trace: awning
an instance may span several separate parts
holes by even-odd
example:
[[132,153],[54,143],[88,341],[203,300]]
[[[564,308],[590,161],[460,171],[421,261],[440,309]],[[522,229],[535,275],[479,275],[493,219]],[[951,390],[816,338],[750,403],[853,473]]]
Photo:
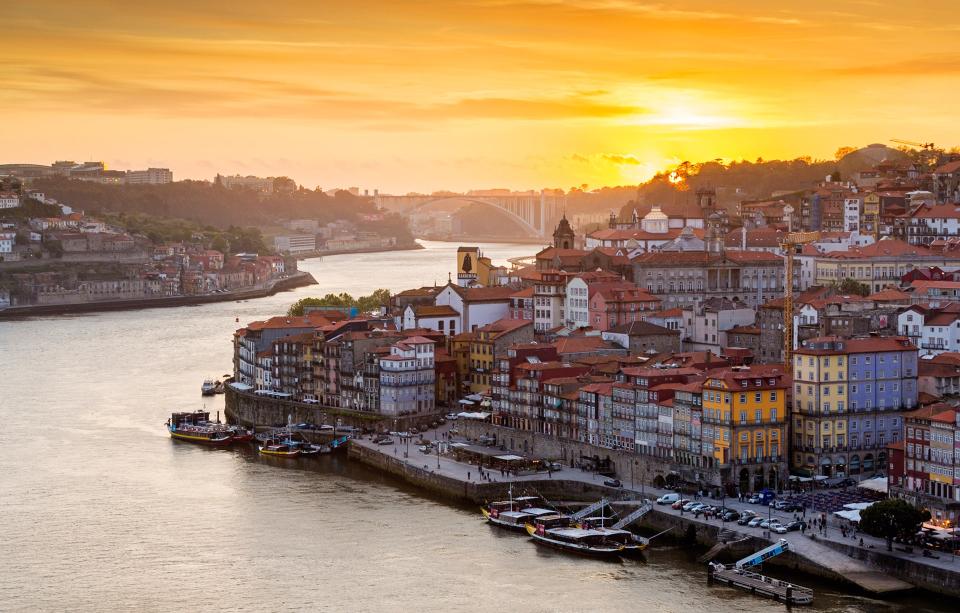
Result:
[[521,461],[525,459],[520,456],[509,454],[505,455],[495,456],[495,459],[506,461]]
[[858,487],[882,493],[888,493],[888,481],[886,477],[877,477],[870,479],[858,483]]
[[490,417],[491,413],[487,412],[462,412],[458,414],[459,418],[479,420],[485,420]]
[[860,519],[860,510],[843,510],[841,511],[834,512],[834,515],[850,521],[859,523]]
[[234,389],[238,391],[244,392],[252,390],[254,386],[240,382],[232,382],[228,384]]
[[478,401],[482,400],[482,396],[479,394],[471,394],[471,395],[464,396],[467,400]]
[[458,401],[459,403],[464,405],[468,405],[472,406],[474,404],[472,401],[464,399],[462,399]]

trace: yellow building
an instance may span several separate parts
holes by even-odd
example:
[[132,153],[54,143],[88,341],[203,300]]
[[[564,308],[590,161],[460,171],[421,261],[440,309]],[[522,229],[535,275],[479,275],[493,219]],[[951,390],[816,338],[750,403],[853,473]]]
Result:
[[704,453],[711,453],[718,465],[731,468],[727,478],[743,492],[758,491],[766,487],[774,489],[782,486],[787,476],[785,452],[786,440],[786,395],[788,387],[782,370],[774,366],[753,365],[749,367],[736,367],[724,370],[707,378],[702,387],[703,421],[702,433]]
[[[819,467],[805,464],[806,453],[820,453],[825,450],[842,449],[846,447],[848,365],[846,357],[838,350],[832,351],[816,350],[800,346],[794,355],[793,432],[794,439],[792,465],[794,469],[814,474],[822,472]],[[833,470],[833,461],[828,456],[827,475]]]
[[461,286],[468,286],[474,284],[478,284],[488,287],[495,284],[494,273],[496,268],[489,257],[483,256],[478,247],[459,247],[457,251],[457,284]]
[[470,377],[470,389],[472,393],[489,394],[491,387],[495,361],[495,356],[505,354],[507,347],[516,343],[533,342],[533,321],[520,319],[502,319],[475,330],[473,339],[470,343],[469,363]]
[[471,379],[471,371],[470,367],[471,355],[471,345],[476,336],[476,332],[464,332],[453,336],[450,342],[451,354],[456,361],[457,380],[465,387],[469,386]]

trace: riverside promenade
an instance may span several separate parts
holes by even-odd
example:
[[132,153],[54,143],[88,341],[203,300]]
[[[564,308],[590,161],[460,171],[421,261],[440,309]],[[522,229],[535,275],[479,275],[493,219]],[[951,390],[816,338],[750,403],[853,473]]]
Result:
[[[756,549],[784,537],[788,541],[792,554],[772,563],[795,568],[831,579],[852,584],[868,593],[879,595],[901,592],[918,586],[934,591],[955,596],[960,595],[960,561],[948,554],[939,554],[939,560],[899,551],[886,552],[886,541],[858,533],[856,538],[842,537],[839,524],[828,514],[826,529],[822,534],[811,529],[805,533],[791,532],[782,535],[718,520],[698,517],[672,509],[667,505],[656,505],[653,513],[649,514],[640,523],[656,531],[666,526],[683,527],[694,526],[698,539],[705,545],[748,539]],[[482,479],[477,466],[460,462],[443,455],[421,453],[414,442],[395,438],[392,445],[378,445],[368,438],[351,440],[351,457],[391,473],[400,478],[438,493],[476,502],[485,499],[503,499],[511,483],[515,493],[540,493],[554,500],[597,500],[601,495],[612,501],[615,508],[633,509],[647,499],[654,499],[670,491],[639,483],[631,487],[614,488],[603,485],[606,477],[578,469],[566,467],[547,473],[505,476],[498,471],[486,470]],[[753,511],[761,515],[779,519],[784,523],[793,520],[795,514],[776,511],[770,508],[726,498],[721,502],[728,508]],[[456,437],[449,439],[450,423],[420,435],[426,440],[457,441]],[[721,500],[704,498],[704,501],[720,504]],[[809,512],[805,518],[809,522],[815,516]],[[571,496],[564,496],[572,488]]]

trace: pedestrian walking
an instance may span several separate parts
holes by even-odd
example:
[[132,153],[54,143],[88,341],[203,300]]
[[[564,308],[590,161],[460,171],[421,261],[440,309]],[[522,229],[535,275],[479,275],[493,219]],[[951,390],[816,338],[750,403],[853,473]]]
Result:
[[468,480],[468,481],[471,480],[471,473],[469,470],[467,474]]

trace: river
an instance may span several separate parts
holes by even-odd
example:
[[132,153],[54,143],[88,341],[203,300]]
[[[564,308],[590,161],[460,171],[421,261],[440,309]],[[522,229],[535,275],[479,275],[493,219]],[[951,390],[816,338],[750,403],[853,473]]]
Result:
[[[239,324],[281,313],[297,298],[343,291],[362,295],[382,286],[394,290],[443,282],[454,267],[456,244],[424,241],[424,250],[335,256],[300,263],[320,284],[247,302],[0,321],[3,374],[0,378],[0,610],[113,610],[168,611],[225,609],[247,610],[448,611],[775,611],[784,607],[725,588],[709,588],[694,553],[672,546],[656,546],[641,560],[607,564],[543,550],[517,535],[501,533],[480,522],[477,510],[438,501],[338,456],[296,461],[291,465],[264,460],[250,451],[206,449],[169,440],[162,423],[174,409],[222,410],[222,397],[203,399],[198,392],[202,379],[231,371],[231,334]],[[892,604],[837,593],[837,588],[804,579],[818,590],[815,611],[925,610],[925,599],[915,598]],[[497,262],[536,250],[531,245],[489,244],[480,247]]]

